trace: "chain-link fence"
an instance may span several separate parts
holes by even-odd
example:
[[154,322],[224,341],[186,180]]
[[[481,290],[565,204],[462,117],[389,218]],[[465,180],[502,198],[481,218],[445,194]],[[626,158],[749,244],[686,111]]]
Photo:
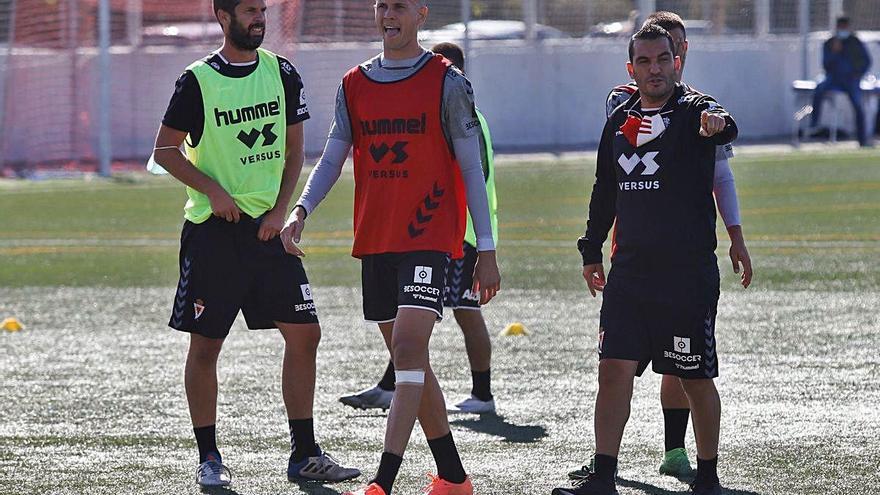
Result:
[[[105,172],[110,160],[141,160],[146,155],[176,77],[184,66],[218,46],[223,34],[211,11],[212,0],[0,0],[0,171],[20,170],[47,165],[93,166],[102,161]],[[431,0],[428,23],[421,34],[427,46],[431,41],[457,41],[486,53],[517,43],[549,46],[568,43],[568,49],[590,50],[611,45],[608,40],[625,40],[652,10],[671,10],[684,17],[689,38],[717,40],[790,37],[796,44],[790,55],[803,60],[800,77],[811,76],[818,56],[808,51],[808,44],[825,36],[837,14],[848,13],[855,29],[863,32],[880,31],[880,2],[873,0]],[[323,112],[332,106],[332,95],[344,70],[377,51],[378,37],[369,0],[269,0],[266,46],[293,59],[306,77],[313,107]],[[319,142],[328,122],[319,119],[310,141]]]

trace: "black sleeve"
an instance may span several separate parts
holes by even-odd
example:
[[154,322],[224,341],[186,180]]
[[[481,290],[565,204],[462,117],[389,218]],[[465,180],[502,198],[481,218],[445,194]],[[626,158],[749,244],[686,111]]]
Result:
[[189,133],[195,144],[199,141],[196,138],[201,136],[204,124],[204,109],[201,91],[197,79],[191,71],[186,71],[176,80],[175,91],[166,110],[162,123],[166,126],[177,130]]
[[708,95],[703,95],[695,101],[693,112],[696,119],[696,128],[699,133],[701,115],[703,111],[722,116],[725,120],[727,124],[724,130],[709,138],[715,146],[721,146],[732,142],[738,137],[738,128],[732,116],[712,97]]
[[613,155],[613,140],[615,133],[614,119],[608,119],[605,125],[597,154],[596,177],[591,196],[589,207],[589,213],[585,235],[578,239],[577,247],[583,257],[583,265],[603,263],[602,247],[613,224],[616,214],[616,179]]
[[282,81],[285,93],[286,111],[286,119],[287,125],[293,125],[304,121],[310,118],[302,79],[292,64],[286,59],[279,56],[278,59]]

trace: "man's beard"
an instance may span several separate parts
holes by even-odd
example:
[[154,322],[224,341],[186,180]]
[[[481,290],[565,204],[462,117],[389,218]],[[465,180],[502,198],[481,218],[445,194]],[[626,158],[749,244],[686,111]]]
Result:
[[[242,50],[256,50],[262,44],[265,33],[265,25],[261,23],[257,23],[253,24],[246,29],[242,28],[236,17],[233,16],[230,26],[229,38],[233,45]],[[259,27],[263,29],[263,35],[253,36],[249,34],[250,29]]]

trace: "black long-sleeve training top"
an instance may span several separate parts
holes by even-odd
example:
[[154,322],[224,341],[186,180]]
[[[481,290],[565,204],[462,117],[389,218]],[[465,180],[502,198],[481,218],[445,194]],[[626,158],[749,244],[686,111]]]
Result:
[[[716,264],[715,250],[717,245],[715,233],[716,212],[712,194],[716,146],[732,142],[739,132],[733,119],[712,97],[678,84],[673,95],[661,109],[642,109],[639,91],[612,113],[603,130],[597,157],[596,179],[590,200],[586,234],[577,241],[584,265],[602,262],[602,247],[616,218],[611,267],[618,273],[638,276],[649,273],[690,271]],[[699,136],[702,111],[722,116],[727,122],[725,129],[711,137]]]

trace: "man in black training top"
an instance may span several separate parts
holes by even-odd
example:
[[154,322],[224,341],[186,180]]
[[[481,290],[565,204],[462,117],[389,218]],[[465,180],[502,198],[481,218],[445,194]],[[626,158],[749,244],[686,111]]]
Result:
[[[596,441],[595,471],[572,488],[555,488],[552,495],[616,495],[615,474],[622,435],[629,415],[634,378],[652,362],[654,372],[678,376],[691,404],[697,447],[697,475],[691,490],[698,495],[720,495],[720,486],[716,471],[721,405],[712,379],[719,375],[714,330],[720,280],[716,257],[715,208],[712,194],[716,146],[731,142],[738,135],[734,121],[712,97],[693,91],[675,82],[681,59],[675,56],[673,38],[661,26],[646,25],[630,39],[628,70],[640,89],[608,118],[601,138],[586,233],[577,243],[583,259],[583,274],[592,295],[604,290],[598,339],[599,355],[599,386],[594,417]],[[611,271],[606,285],[601,248],[616,218],[617,226]]]

